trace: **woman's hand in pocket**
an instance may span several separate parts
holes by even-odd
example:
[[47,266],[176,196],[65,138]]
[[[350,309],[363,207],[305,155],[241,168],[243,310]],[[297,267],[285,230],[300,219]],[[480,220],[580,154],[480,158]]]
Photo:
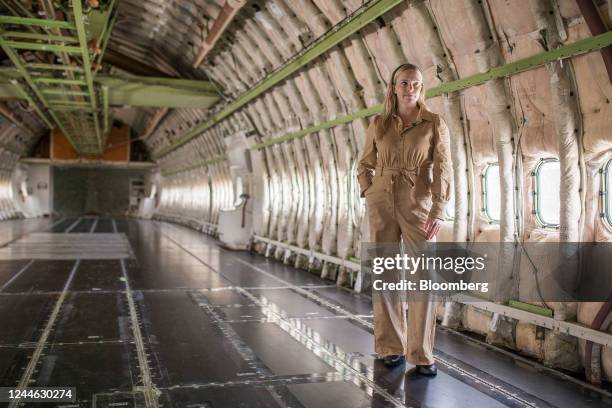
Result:
[[443,220],[436,218],[429,217],[426,222],[424,228],[425,232],[426,240],[430,240],[437,235],[441,227]]

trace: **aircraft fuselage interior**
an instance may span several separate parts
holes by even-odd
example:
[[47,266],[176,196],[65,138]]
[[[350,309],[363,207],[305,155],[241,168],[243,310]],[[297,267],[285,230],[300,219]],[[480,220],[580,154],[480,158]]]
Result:
[[0,407],[266,408],[449,407],[612,407],[612,0],[0,0]]

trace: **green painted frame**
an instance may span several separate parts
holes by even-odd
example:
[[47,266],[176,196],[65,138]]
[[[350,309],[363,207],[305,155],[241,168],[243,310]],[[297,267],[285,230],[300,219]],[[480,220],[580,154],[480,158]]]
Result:
[[[484,73],[478,74],[462,79],[454,81],[429,89],[426,93],[426,98],[430,98],[480,85],[490,80],[504,78],[518,73],[537,68],[549,63],[594,51],[612,44],[612,31],[594,37],[590,37],[562,47],[494,68]],[[314,126],[254,145],[250,149],[259,149],[283,142],[325,129],[350,122],[358,118],[371,116],[382,112],[383,108],[381,104]]]
[[262,94],[335,46],[382,15],[403,2],[403,0],[379,0],[370,2],[357,14],[345,20],[334,30],[326,34],[290,61],[269,75],[263,80],[232,102],[219,112],[215,114],[208,120],[200,125],[193,128],[180,137],[177,141],[158,154],[157,158],[164,156],[218,123]]
[[[612,45],[612,30],[600,35],[580,40],[567,45],[491,69],[485,72],[437,86],[427,91],[426,97],[430,98],[458,91],[482,84],[488,81],[502,78],[543,66],[543,65],[582,54],[588,53]],[[218,123],[226,117],[280,81],[275,75],[284,68],[272,74],[257,86],[244,94],[210,119],[202,124],[190,130],[171,145],[157,154],[157,158],[162,157]],[[328,128],[351,122],[356,119],[373,115],[382,112],[382,105],[376,105],[363,110],[295,132],[255,145],[250,149],[259,149],[280,143]],[[313,57],[297,67],[281,78],[282,80],[313,59]],[[394,6],[388,5],[387,11]],[[299,59],[289,64],[293,64],[301,60]],[[326,51],[330,48],[321,47]],[[364,20],[358,23],[363,24]],[[262,84],[266,85],[260,88]]]
[[194,165],[175,170],[168,172],[162,172],[162,175],[165,176],[174,175],[192,170],[205,166],[219,162],[227,160],[227,156],[224,155],[220,156],[214,157],[205,161],[200,162]]
[[92,65],[89,54],[88,44],[83,16],[82,5],[80,0],[73,0],[72,3],[74,16],[74,21],[81,50],[84,74],[88,92],[89,102],[94,112],[92,113],[94,124],[95,135],[98,143],[98,153],[102,154],[105,148],[101,132],[97,110],[97,96],[93,84],[93,76],[91,70]]

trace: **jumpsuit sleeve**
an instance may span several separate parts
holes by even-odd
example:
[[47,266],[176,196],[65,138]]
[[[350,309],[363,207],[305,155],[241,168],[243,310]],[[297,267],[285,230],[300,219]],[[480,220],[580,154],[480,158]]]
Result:
[[372,174],[376,167],[377,161],[377,150],[375,144],[376,124],[378,117],[376,117],[371,122],[367,130],[365,143],[362,154],[357,167],[357,176],[361,192],[360,196],[364,198],[364,192],[372,184]]
[[444,219],[444,211],[450,199],[450,183],[452,176],[452,170],[450,148],[450,139],[448,127],[442,118],[438,115],[436,118],[436,131],[434,135],[433,162],[433,182],[431,186],[432,198],[432,205],[429,216],[431,218]]

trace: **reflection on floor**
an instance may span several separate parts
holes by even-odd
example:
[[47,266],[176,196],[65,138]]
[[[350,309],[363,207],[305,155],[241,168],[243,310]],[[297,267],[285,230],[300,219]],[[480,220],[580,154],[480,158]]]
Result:
[[78,402],[56,406],[106,407],[117,406],[160,407],[532,407],[607,407],[603,395],[568,379],[531,365],[519,364],[513,357],[491,350],[463,336],[440,328],[436,336],[436,356],[440,372],[434,380],[415,376],[410,366],[389,370],[374,359],[370,301],[308,273],[259,256],[221,249],[215,240],[183,227],[150,221],[77,218],[73,219],[2,222],[3,242],[27,242],[26,235],[36,232],[105,234],[120,233],[128,239],[134,257],[110,259],[106,250],[99,260],[89,245],[86,256],[71,251],[57,252],[50,259],[29,259],[23,250],[13,252],[13,256],[0,261],[0,386],[76,386]]

